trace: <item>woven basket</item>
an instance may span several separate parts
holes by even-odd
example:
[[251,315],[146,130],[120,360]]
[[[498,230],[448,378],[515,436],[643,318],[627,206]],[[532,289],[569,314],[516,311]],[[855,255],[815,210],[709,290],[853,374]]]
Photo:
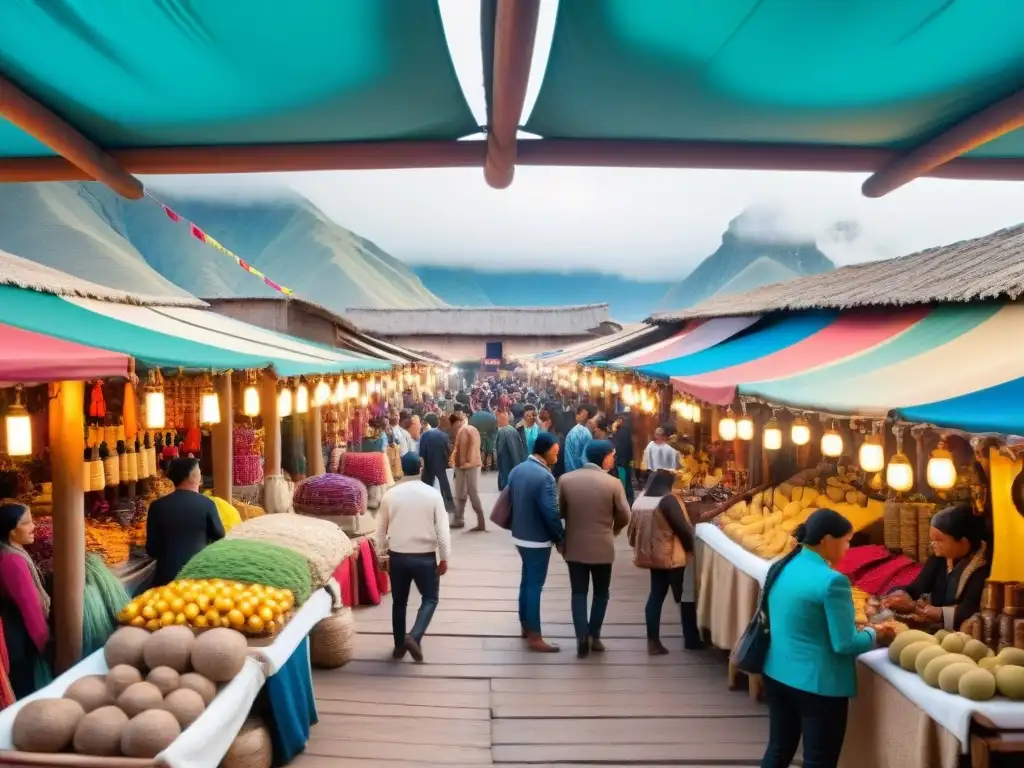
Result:
[[273,760],[273,753],[270,732],[260,719],[252,718],[245,723],[232,743],[220,764],[220,768],[271,768]]
[[930,522],[935,510],[935,506],[930,504],[920,504],[917,509],[918,519],[918,562],[924,562],[931,556],[932,552],[930,537],[930,530],[931,526]]
[[262,507],[240,501],[235,497],[231,504],[235,507],[243,521],[267,514]]
[[884,506],[883,519],[883,536],[884,544],[887,549],[894,550],[899,550],[901,545],[900,538],[900,522],[899,518],[900,510],[900,503],[893,501],[887,501]]
[[351,608],[343,607],[316,624],[310,633],[310,658],[312,666],[323,669],[334,669],[345,665],[353,658],[356,632]]

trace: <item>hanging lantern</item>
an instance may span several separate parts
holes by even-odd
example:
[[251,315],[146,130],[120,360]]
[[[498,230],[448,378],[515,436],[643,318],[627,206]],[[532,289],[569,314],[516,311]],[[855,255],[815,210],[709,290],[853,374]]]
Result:
[[701,423],[702,417],[702,405],[698,402],[694,401],[690,403],[691,409],[691,417],[693,422],[697,424]]
[[294,410],[296,414],[304,414],[308,412],[309,408],[309,393],[307,384],[301,380],[296,390],[295,397]]
[[798,417],[793,422],[791,426],[791,439],[794,444],[798,446],[807,445],[811,438],[811,431],[810,424],[803,417]]
[[603,375],[599,371],[595,371],[591,377],[591,386],[595,388],[603,388],[605,380]]
[[359,400],[359,404],[364,408],[368,406],[369,400],[368,394],[364,394],[360,395]]
[[11,457],[28,456],[32,454],[32,432],[31,417],[21,401],[22,388],[19,384],[15,389],[15,401],[7,410],[5,417],[5,424],[7,455]]
[[314,390],[313,397],[313,407],[321,407],[329,402],[333,391],[327,381],[321,378],[318,382]]
[[261,406],[260,401],[260,392],[250,376],[250,381],[244,389],[243,394],[243,414],[248,417],[255,417],[260,415]]
[[955,487],[958,477],[952,454],[949,450],[945,441],[940,440],[935,450],[932,451],[926,468],[926,478],[929,486],[937,490],[948,490]]
[[763,431],[763,445],[766,450],[780,450],[782,443],[782,431],[778,421],[773,414],[771,419],[766,424]]
[[737,423],[731,408],[728,408],[724,417],[719,421],[718,430],[720,439],[724,441],[731,441],[736,439],[737,435]]
[[219,398],[210,380],[209,376],[206,376],[200,399],[200,424],[209,425],[219,424],[221,420]]
[[742,413],[736,422],[736,434],[739,439],[746,441],[752,440],[754,435],[754,426],[752,418],[746,412],[746,401],[741,402],[742,409]]
[[617,377],[611,378],[609,389],[612,394],[619,394],[620,389]]
[[339,377],[333,392],[332,401],[337,404],[344,403],[347,398],[347,382],[343,377]]
[[872,434],[865,437],[864,442],[860,445],[858,456],[860,466],[862,470],[868,473],[878,473],[885,467],[884,450],[879,435]]
[[911,490],[914,486],[914,473],[908,457],[901,452],[897,452],[890,460],[886,468],[886,483],[893,490],[899,492],[905,492]]
[[820,445],[822,455],[829,458],[838,458],[843,454],[844,442],[841,434],[835,427],[834,421],[831,427],[823,433]]
[[355,379],[349,379],[347,387],[347,395],[348,399],[355,400],[359,398],[360,394],[360,388],[359,381]]
[[578,370],[574,370],[569,374],[569,379],[572,384],[578,383],[580,376]]
[[287,417],[292,414],[293,404],[293,394],[291,389],[286,384],[280,391],[278,395],[278,417],[283,418]]
[[165,396],[160,379],[159,370],[149,372],[146,385],[144,389],[146,429],[150,430],[163,429],[166,424],[166,415]]

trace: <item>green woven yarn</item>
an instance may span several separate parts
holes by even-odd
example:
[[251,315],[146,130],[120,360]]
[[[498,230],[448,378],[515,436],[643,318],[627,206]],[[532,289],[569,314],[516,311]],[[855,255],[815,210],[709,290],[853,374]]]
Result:
[[178,579],[218,579],[259,584],[291,590],[297,606],[303,604],[311,595],[311,582],[306,560],[302,555],[284,547],[255,541],[238,539],[223,539],[208,546],[194,556],[178,574]]
[[130,601],[130,597],[118,579],[105,565],[100,557],[92,553],[87,553],[85,563],[85,586],[83,606],[83,655],[89,655],[103,646],[117,627],[116,615]]

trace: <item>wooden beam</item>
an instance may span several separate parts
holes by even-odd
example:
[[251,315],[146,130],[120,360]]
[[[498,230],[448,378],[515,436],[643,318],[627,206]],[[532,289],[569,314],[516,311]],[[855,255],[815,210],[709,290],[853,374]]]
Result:
[[85,574],[85,551],[83,545],[85,533],[83,436],[85,389],[83,382],[66,381],[49,385],[49,433],[52,469],[54,572],[54,594],[59,597],[54,602],[55,669],[58,674],[70,668],[82,658],[83,640]]
[[105,184],[124,197],[137,200],[143,196],[144,190],[142,183],[123,169],[112,157],[86,138],[76,129],[4,77],[0,75],[0,116],[7,120],[60,155],[90,178]]
[[[488,146],[484,141],[422,141],[318,144],[140,148],[110,151],[111,156],[128,172],[140,174],[205,174],[422,168],[482,167]],[[517,141],[517,165],[585,167],[626,167],[795,171],[872,172],[899,156],[891,150],[837,146],[663,141],[543,139]],[[922,175],[939,178],[1015,181],[1024,180],[1024,158],[959,157]],[[90,176],[61,157],[0,159],[0,182],[29,182],[90,180]]]
[[1004,135],[1024,126],[1024,90],[1020,90],[964,120],[921,146],[888,162],[863,183],[862,192],[866,197],[878,198],[960,157],[970,151]]
[[497,0],[493,53],[492,78],[492,102],[484,171],[485,180],[494,189],[508,188],[514,177],[517,148],[517,133],[522,115],[531,66],[539,12],[540,0]]
[[229,503],[233,501],[233,427],[234,419],[232,373],[228,371],[215,377],[215,385],[220,403],[221,421],[211,428],[211,444],[214,494]]

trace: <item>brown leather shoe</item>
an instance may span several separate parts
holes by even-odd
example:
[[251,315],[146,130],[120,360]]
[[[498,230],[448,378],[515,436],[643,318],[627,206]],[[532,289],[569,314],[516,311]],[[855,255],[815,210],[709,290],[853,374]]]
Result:
[[669,654],[669,650],[658,640],[648,640],[647,645],[648,654],[652,656],[660,656]]
[[589,647],[591,651],[597,653],[601,653],[605,651],[605,647],[600,639],[591,637],[590,640]]
[[553,643],[549,643],[544,640],[541,634],[537,633],[529,633],[527,637],[527,642],[529,650],[539,653],[555,653],[560,651],[559,645]]
[[396,660],[400,660],[404,658],[407,652],[407,648],[403,646],[396,646],[393,650],[392,655],[392,659]]
[[404,646],[416,662],[422,662],[424,658],[421,646],[417,640],[410,635],[405,638]]

